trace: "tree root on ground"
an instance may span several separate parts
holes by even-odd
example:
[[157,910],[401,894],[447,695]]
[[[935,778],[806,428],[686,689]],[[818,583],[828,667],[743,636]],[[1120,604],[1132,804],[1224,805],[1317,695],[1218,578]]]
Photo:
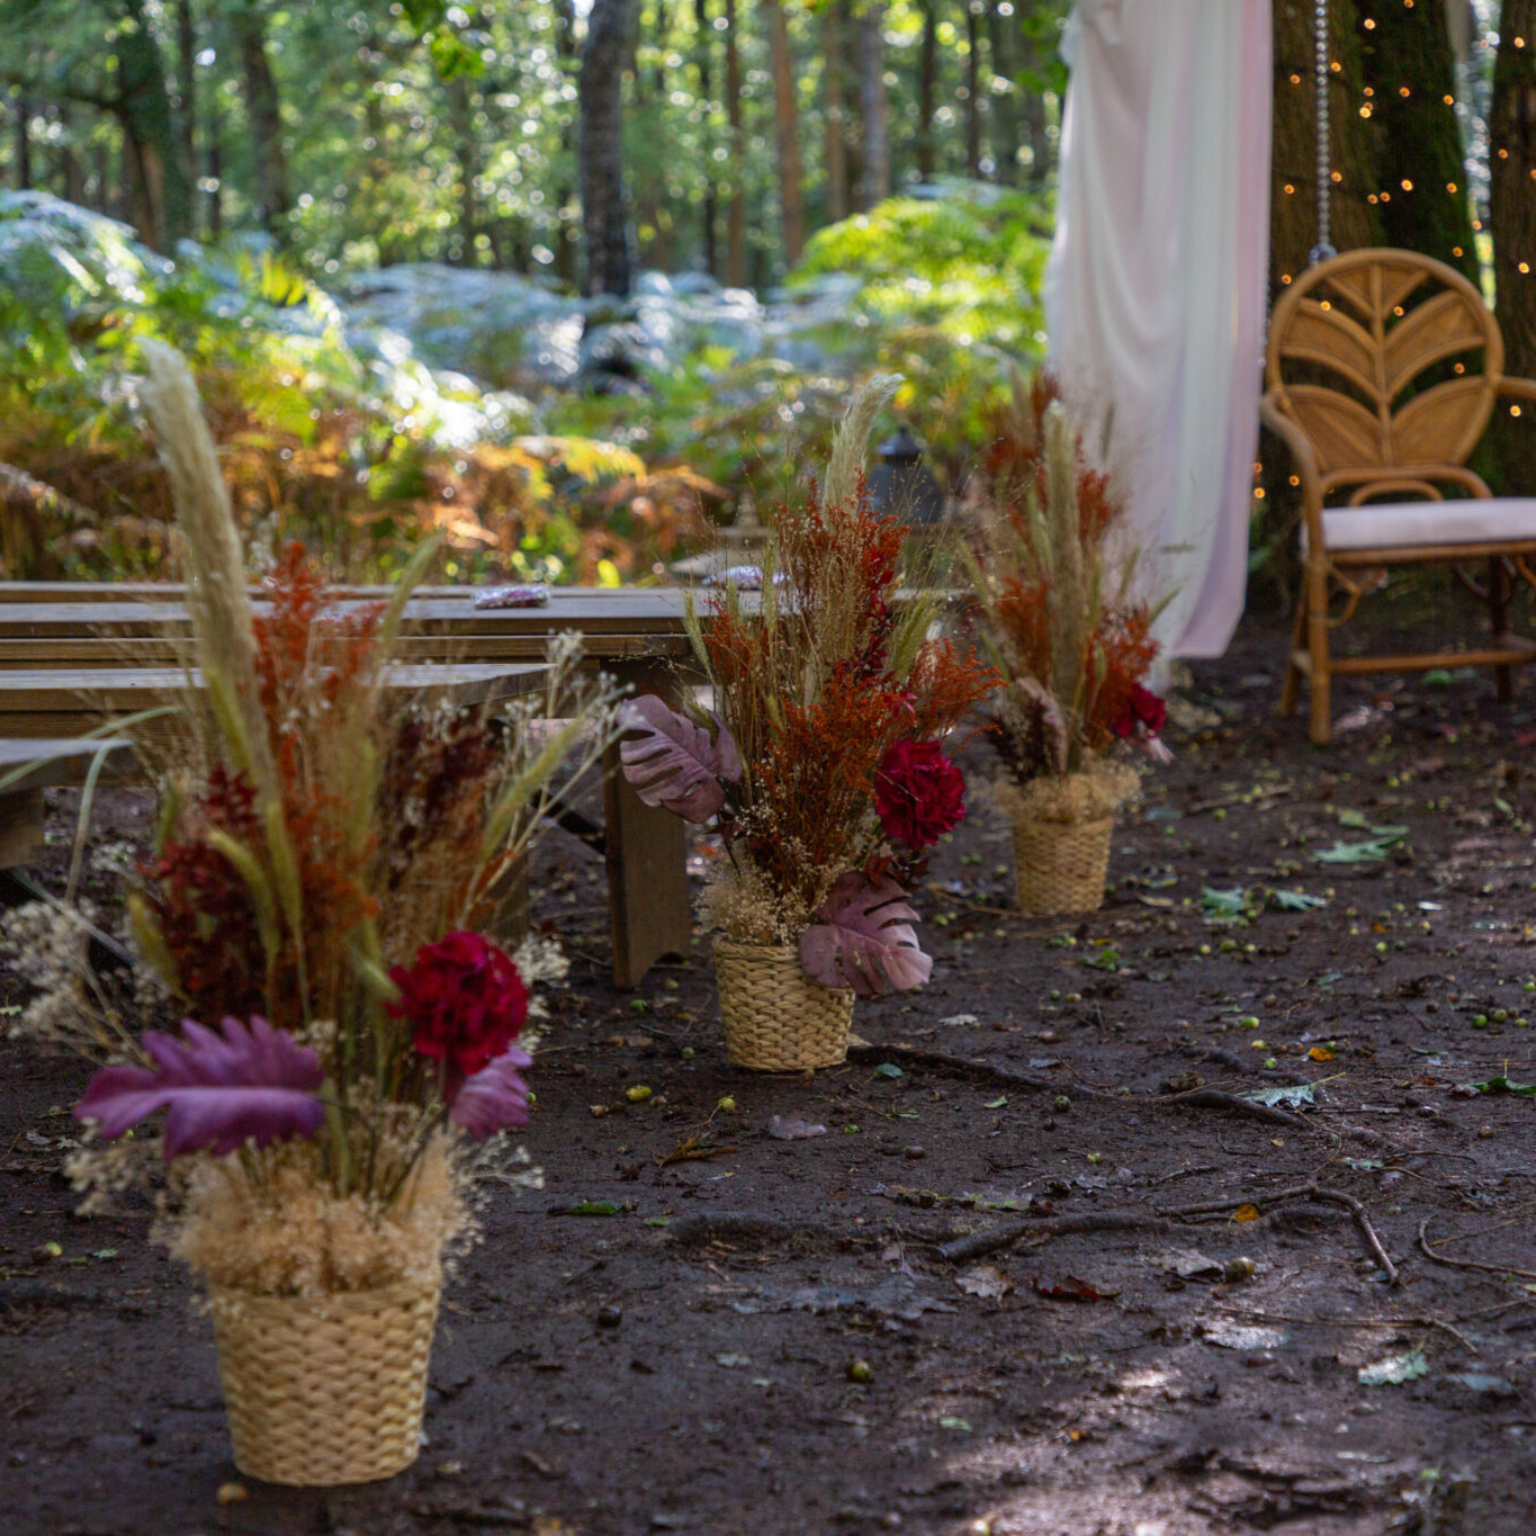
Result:
[[1360,1202],[1348,1194],[1312,1183],[1264,1195],[1247,1196],[1147,1213],[1110,1211],[1043,1220],[1023,1218],[999,1224],[987,1231],[973,1234],[939,1245],[938,1254],[953,1263],[965,1262],[1005,1249],[1032,1235],[1045,1239],[1091,1232],[1123,1230],[1153,1231],[1163,1236],[1173,1236],[1178,1222],[1252,1206],[1258,1211],[1308,1200],[1345,1209],[1353,1219],[1371,1253],[1387,1275],[1389,1287],[1397,1285],[1400,1276]]
[[1421,1250],[1431,1261],[1447,1267],[1481,1272],[1536,1281],[1536,1272],[1528,1270],[1477,1260],[1464,1260],[1451,1258],[1431,1248],[1427,1240],[1428,1217],[1419,1224],[1418,1243]]
[[1064,1083],[1044,1076],[946,1052],[899,1044],[880,1046],[866,1043],[849,1045],[848,1060],[878,1064],[884,1062],[905,1063],[976,1080],[1052,1094],[1071,1094],[1137,1108],[1216,1109],[1296,1130],[1310,1129],[1307,1122],[1299,1115],[1216,1089],[1203,1087],[1181,1094],[1162,1098],[1124,1094],[1079,1083]]

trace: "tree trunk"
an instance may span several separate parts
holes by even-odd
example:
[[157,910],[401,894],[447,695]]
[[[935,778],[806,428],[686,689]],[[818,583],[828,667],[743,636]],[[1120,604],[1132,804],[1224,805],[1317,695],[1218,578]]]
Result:
[[[1278,299],[1287,283],[1307,270],[1310,252],[1317,243],[1314,0],[1273,0],[1274,89],[1270,263],[1271,303]],[[1358,114],[1364,85],[1356,19],[1351,6],[1330,5],[1329,57],[1341,67],[1330,75],[1330,164],[1341,180],[1331,183],[1331,240],[1340,251],[1381,244],[1377,207],[1366,200],[1376,187],[1370,124]],[[1255,550],[1271,545],[1266,574],[1287,590],[1296,576],[1295,520],[1299,515],[1299,493],[1290,483],[1295,468],[1284,446],[1267,431],[1261,435],[1259,455],[1266,494],[1251,535]]]
[[449,261],[473,268],[479,264],[476,242],[479,226],[478,204],[475,183],[480,174],[479,151],[467,81],[463,75],[457,74],[444,82],[449,108],[449,120],[454,134],[454,150],[459,182],[458,208],[455,249],[450,248]]
[[590,294],[629,295],[632,279],[632,260],[623,160],[623,76],[630,53],[633,0],[593,0],[582,54],[579,87],[581,107],[580,172],[583,223],[587,260],[586,291]]
[[973,179],[979,179],[981,174],[980,37],[979,17],[968,3],[965,10],[967,43],[966,72],[966,174]]
[[[1503,0],[1489,126],[1491,176],[1491,220],[1498,319],[1505,343],[1507,373],[1536,378],[1536,0]],[[1498,462],[1499,490],[1506,494],[1536,495],[1536,451],[1528,421],[1510,419],[1505,405],[1495,415],[1494,449]],[[1530,405],[1524,405],[1523,415],[1533,414]],[[1515,38],[1523,39],[1524,47],[1515,47]]]
[[[1287,280],[1306,270],[1310,250],[1317,244],[1313,0],[1274,0],[1274,97],[1272,170],[1271,293],[1276,298]],[[1331,8],[1330,55],[1342,67],[1330,75],[1330,164],[1341,179],[1331,184],[1332,242],[1340,251],[1382,243],[1378,207],[1367,200],[1377,189],[1370,123],[1358,115],[1364,84],[1358,32],[1350,9],[1334,4]]]
[[[197,101],[196,75],[197,33],[194,0],[177,0],[175,11],[177,42],[176,50],[177,110],[181,159],[189,182],[194,188],[197,174],[196,127]],[[196,225],[196,204],[194,196],[191,224]]]
[[82,166],[74,147],[72,114],[68,103],[62,103],[58,109],[60,128],[59,178],[65,200],[78,205],[83,205],[85,196],[85,179]]
[[786,266],[793,267],[803,255],[805,237],[801,156],[798,141],[798,117],[794,75],[787,21],[781,0],[762,0],[767,18],[775,91],[775,109],[783,252]]
[[[1479,280],[1461,138],[1454,111],[1455,71],[1444,6],[1423,4],[1409,8],[1398,0],[1355,0],[1361,26],[1363,81],[1372,92],[1370,125],[1375,131],[1378,206],[1385,242],[1437,258]],[[1508,34],[1508,22],[1502,21],[1501,35]]]
[[30,131],[32,111],[32,104],[24,94],[19,93],[12,98],[12,106],[15,114],[14,135],[14,161],[17,190],[30,190],[33,185],[33,174]]
[[182,158],[168,91],[165,62],[141,0],[127,0],[125,10],[132,25],[117,37],[119,96],[115,107],[125,134],[134,222],[143,241],[158,250],[167,251],[190,232],[192,187]]
[[230,21],[236,39],[255,164],[257,215],[261,226],[280,240],[285,239],[291,201],[281,119],[281,101],[266,49],[265,20],[255,0],[239,0],[230,11]]
[[826,165],[826,217],[829,223],[846,219],[850,211],[850,185],[847,140],[845,77],[847,14],[841,0],[833,0],[825,9],[823,20],[825,161]]
[[[577,284],[580,251],[574,222],[564,214],[573,206],[575,188],[567,182],[556,189],[555,272],[562,282],[573,289]],[[580,65],[575,40],[576,17],[573,0],[554,0],[556,27],[555,47],[561,73],[567,80],[579,74]],[[567,162],[577,159],[569,128],[562,126],[561,145]]]
[[724,0],[725,36],[725,83],[729,136],[730,189],[727,213],[727,281],[731,287],[746,287],[746,218],[745,157],[741,94],[742,84],[738,37],[736,0]]
[[933,180],[936,165],[934,119],[938,78],[938,41],[937,36],[938,0],[922,0],[923,27],[920,48],[918,94],[917,163],[921,179],[926,182]]
[[999,0],[994,0],[987,14],[991,75],[1005,85],[1005,90],[991,92],[989,99],[993,126],[992,151],[996,164],[995,177],[1000,184],[1013,185],[1018,184],[1020,169],[1020,142],[1018,88],[1015,74],[1010,32],[1006,17],[998,9]]
[[703,106],[704,121],[702,127],[705,190],[702,202],[702,230],[705,269],[711,277],[719,277],[719,264],[717,242],[718,190],[713,168],[712,145],[709,141],[708,120],[712,102],[712,33],[708,0],[695,0],[696,42],[696,64],[699,80],[699,93]]
[[862,208],[868,210],[891,195],[891,165],[883,31],[884,0],[868,0],[859,19],[861,107],[862,117],[862,166],[860,198]]
[[209,236],[215,238],[222,234],[224,221],[222,131],[222,116],[216,104],[209,113],[204,136],[206,149],[205,170],[208,185],[206,220]]

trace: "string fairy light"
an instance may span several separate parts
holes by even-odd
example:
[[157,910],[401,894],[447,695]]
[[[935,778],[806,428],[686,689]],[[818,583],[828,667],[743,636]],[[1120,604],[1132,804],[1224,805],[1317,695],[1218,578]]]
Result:
[[1309,264],[1314,265],[1332,258],[1337,252],[1331,241],[1331,190],[1333,182],[1342,178],[1336,173],[1330,174],[1329,59],[1328,0],[1315,0],[1315,54],[1314,59],[1317,135],[1317,243],[1309,253]]

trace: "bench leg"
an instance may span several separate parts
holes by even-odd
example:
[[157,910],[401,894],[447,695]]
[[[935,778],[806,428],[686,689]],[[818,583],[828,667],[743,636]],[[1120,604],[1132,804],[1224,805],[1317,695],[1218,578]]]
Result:
[[621,773],[616,744],[605,755],[606,842],[613,951],[614,986],[623,991],[637,987],[655,961],[670,956],[684,958],[692,951],[693,923],[686,865],[688,836],[684,822],[669,811],[644,806]]
[[39,789],[19,788],[0,794],[0,868],[12,868],[34,863],[45,847],[43,792]]
[[[1508,616],[1509,586],[1508,573],[1503,558],[1494,555],[1489,562],[1488,595],[1490,622],[1494,646],[1508,645]],[[1513,667],[1507,664],[1494,667],[1497,697],[1503,703],[1513,699]]]

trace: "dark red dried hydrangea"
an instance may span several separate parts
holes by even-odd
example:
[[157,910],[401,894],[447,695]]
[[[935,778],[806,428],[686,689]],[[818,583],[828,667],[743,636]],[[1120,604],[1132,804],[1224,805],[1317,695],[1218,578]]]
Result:
[[887,749],[875,779],[875,804],[882,826],[893,841],[913,849],[930,846],[957,825],[964,816],[964,779],[956,765],[945,755],[939,742],[900,740]]
[[505,1053],[518,1036],[527,1016],[528,992],[510,956],[482,935],[460,930],[419,949],[412,967],[393,967],[390,974],[401,995],[388,1009],[392,1015],[410,1021],[414,1048],[420,1055],[442,1062],[449,1091]]

